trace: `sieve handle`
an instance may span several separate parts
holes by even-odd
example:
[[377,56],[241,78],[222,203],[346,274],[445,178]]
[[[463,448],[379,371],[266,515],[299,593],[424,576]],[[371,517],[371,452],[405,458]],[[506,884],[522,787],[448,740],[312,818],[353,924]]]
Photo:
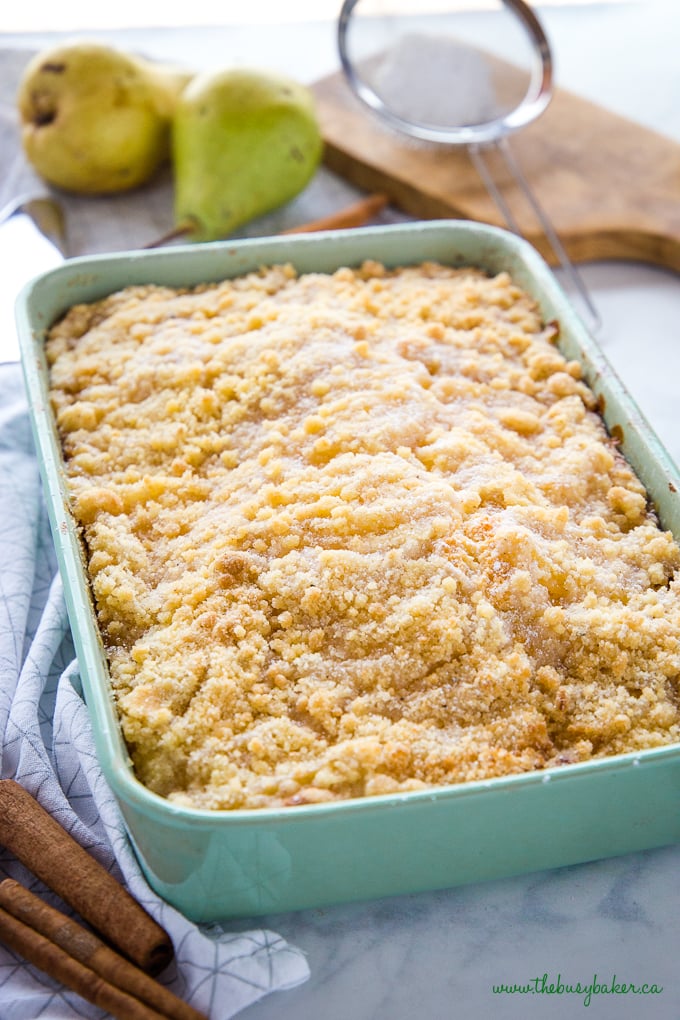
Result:
[[[552,250],[559,263],[587,311],[588,323],[591,332],[597,332],[601,326],[601,318],[582,277],[569,257],[554,226],[532,190],[511,149],[508,141],[505,137],[494,144],[505,162],[506,167],[529,204],[537,218]],[[471,159],[484,184],[510,230],[521,236],[522,232],[505,198],[496,183],[484,157],[483,146],[477,144],[468,146]]]

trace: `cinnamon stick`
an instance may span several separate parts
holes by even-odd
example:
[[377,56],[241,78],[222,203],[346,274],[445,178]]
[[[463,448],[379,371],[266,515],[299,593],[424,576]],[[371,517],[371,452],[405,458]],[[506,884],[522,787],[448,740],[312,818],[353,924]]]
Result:
[[282,231],[284,235],[354,227],[363,225],[373,218],[384,208],[388,201],[387,196],[380,194],[373,194],[337,212],[316,220]]
[[[362,226],[375,217],[388,203],[388,197],[377,193],[368,196],[336,212],[323,217],[280,232],[281,235],[286,235],[327,230],[332,230]],[[190,240],[195,227],[189,220],[177,225],[161,236],[143,246],[143,250],[154,249],[160,247],[172,241],[183,238]]]
[[98,1007],[107,1011],[118,1020],[165,1020],[162,1014],[110,984],[94,972],[72,957],[62,949],[0,908],[0,941],[38,968]]
[[170,1020],[206,1020],[205,1016],[107,946],[94,934],[46,903],[19,883],[10,878],[0,882],[0,908],[41,935],[109,983],[151,1007]]
[[0,780],[0,842],[28,868],[97,930],[103,937],[144,970],[153,974],[159,973],[172,959],[173,949],[169,936],[115,879],[66,832],[32,796],[13,780]]

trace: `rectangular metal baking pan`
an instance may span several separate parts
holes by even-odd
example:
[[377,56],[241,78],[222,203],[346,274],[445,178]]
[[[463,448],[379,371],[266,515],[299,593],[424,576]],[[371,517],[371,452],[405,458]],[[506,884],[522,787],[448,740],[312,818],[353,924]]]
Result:
[[371,258],[392,266],[430,259],[454,265],[475,265],[494,273],[505,270],[540,302],[545,319],[560,321],[563,352],[582,361],[588,381],[601,398],[605,420],[647,488],[664,525],[680,537],[679,472],[571,308],[547,265],[530,245],[505,231],[466,222],[438,221],[315,235],[260,239],[75,259],[36,279],[21,294],[17,307],[24,372],[35,438],[85,694],[93,724],[100,764],[121,808],[144,873],[155,890],[192,919],[205,921],[278,912],[468,883],[612,856],[680,841],[680,749],[678,745],[487,781],[337,803],[253,811],[209,812],[177,807],[146,789],[134,778],[113,705],[104,653],[92,607],[77,529],[70,508],[59,442],[48,399],[48,376],[43,346],[46,330],[72,304],[92,301],[129,284],[188,286],[244,273],[266,264],[291,261],[299,271],[330,271]]

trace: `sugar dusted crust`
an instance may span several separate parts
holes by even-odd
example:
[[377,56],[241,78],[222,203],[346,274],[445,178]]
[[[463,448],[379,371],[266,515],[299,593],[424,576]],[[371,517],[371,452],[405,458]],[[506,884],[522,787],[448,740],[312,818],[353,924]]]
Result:
[[554,346],[556,328],[542,323],[533,302],[508,278],[431,264],[391,271],[369,262],[360,269],[299,276],[284,265],[186,293],[150,286],[129,288],[91,306],[75,306],[52,331],[48,343],[53,401],[125,738],[141,782],[177,803],[212,809],[305,804],[494,777],[679,741],[680,601],[678,546],[648,511],[644,489],[608,438],[577,364],[566,362]]

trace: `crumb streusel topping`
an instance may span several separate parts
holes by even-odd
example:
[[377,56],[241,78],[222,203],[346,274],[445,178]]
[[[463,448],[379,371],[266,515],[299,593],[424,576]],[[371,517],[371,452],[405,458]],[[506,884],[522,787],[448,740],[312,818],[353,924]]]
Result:
[[492,777],[680,741],[680,613],[679,548],[648,509],[644,489],[609,438],[576,362],[567,362],[554,345],[556,326],[542,324],[536,305],[504,273],[494,278],[432,263],[392,271],[370,262],[359,269],[298,276],[286,265],[185,292],[151,286],[133,286],[92,305],[75,306],[51,332],[48,345],[53,400],[123,731],[138,776],[149,788],[178,803],[212,809],[304,804]]

